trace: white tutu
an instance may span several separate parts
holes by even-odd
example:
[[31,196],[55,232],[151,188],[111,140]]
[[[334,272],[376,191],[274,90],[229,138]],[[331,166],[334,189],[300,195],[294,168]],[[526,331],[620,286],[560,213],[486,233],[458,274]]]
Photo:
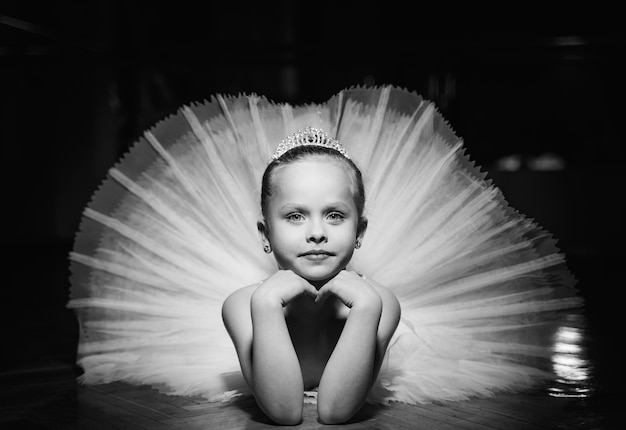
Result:
[[149,384],[171,394],[203,396],[213,401],[246,392],[236,353],[221,320],[221,304],[232,291],[266,278],[277,269],[274,259],[264,253],[255,228],[260,214],[260,180],[276,146],[284,137],[306,126],[320,127],[339,140],[364,174],[366,191],[366,214],[370,224],[361,249],[355,252],[350,268],[389,287],[400,300],[403,318],[391,344],[369,401],[378,402],[399,401],[409,403],[462,399],[504,390],[524,389],[551,378],[549,359],[552,336],[562,312],[580,306],[572,280],[550,234],[508,206],[501,194],[466,157],[461,142],[432,104],[401,88],[347,88],[325,103],[302,106],[279,105],[257,96],[217,97],[205,103],[188,106],[151,129],[111,171],[85,211],[72,254],[72,294],[69,306],[75,310],[80,323],[79,364],[84,370],[81,380],[88,384],[122,381],[134,384]]

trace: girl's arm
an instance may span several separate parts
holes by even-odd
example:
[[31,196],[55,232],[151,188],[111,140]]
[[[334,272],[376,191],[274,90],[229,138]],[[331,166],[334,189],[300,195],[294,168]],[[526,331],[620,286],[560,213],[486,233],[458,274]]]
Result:
[[380,369],[389,342],[397,327],[400,317],[400,306],[396,297],[389,290],[370,281],[365,281],[354,273],[344,271],[333,280],[326,293],[336,295],[350,308],[350,312],[338,342],[325,368],[318,390],[318,414],[321,421],[328,424],[345,422],[353,416],[363,405]]
[[303,381],[299,362],[286,325],[283,308],[290,300],[303,293],[316,294],[315,288],[301,278],[289,271],[280,271],[250,293],[234,294],[225,301],[223,308],[223,316],[226,327],[235,345],[244,377],[254,394],[258,405],[271,420],[279,424],[296,424],[301,421],[303,405]]
[[280,424],[297,424],[301,420],[303,404],[303,380],[299,362],[288,331],[281,302],[270,295],[264,294],[264,291],[259,289],[253,295],[251,301],[251,311],[253,327],[252,354],[252,381],[257,401],[261,409],[274,421]]

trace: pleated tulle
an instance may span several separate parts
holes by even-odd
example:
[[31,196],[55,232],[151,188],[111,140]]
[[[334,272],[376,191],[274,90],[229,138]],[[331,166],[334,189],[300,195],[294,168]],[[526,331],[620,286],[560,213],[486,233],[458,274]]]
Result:
[[320,127],[339,140],[364,174],[367,199],[365,211],[370,223],[362,248],[355,252],[350,268],[391,288],[401,301],[402,319],[369,400],[373,402],[399,401],[408,403],[464,399],[471,396],[531,387],[552,377],[549,361],[553,335],[564,312],[581,306],[571,277],[551,235],[507,205],[502,195],[465,155],[462,143],[432,104],[413,93],[394,87],[344,89],[326,103],[301,106],[275,104],[259,96],[217,97],[207,102],[186,107],[153,127],[111,171],[86,208],[72,254],[71,306],[80,320],[79,365],[85,370],[81,380],[89,385],[114,381],[152,385],[170,394],[199,395],[215,401],[246,392],[235,351],[221,321],[221,304],[232,291],[267,278],[276,268],[274,260],[263,252],[255,226],[260,217],[260,178],[277,144],[286,136],[306,126]]

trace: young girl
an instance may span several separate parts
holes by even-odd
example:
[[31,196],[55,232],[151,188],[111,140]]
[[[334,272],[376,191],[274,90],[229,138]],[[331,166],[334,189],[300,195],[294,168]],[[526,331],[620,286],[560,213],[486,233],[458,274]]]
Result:
[[[88,385],[116,381],[151,385],[169,394],[202,396],[216,402],[252,392],[262,410],[279,423],[294,423],[300,420],[304,390],[317,389],[319,418],[328,423],[345,421],[366,401],[384,404],[393,401],[413,404],[490,395],[505,390],[522,390],[553,379],[555,365],[550,361],[554,334],[563,317],[581,304],[555,240],[534,222],[509,207],[501,194],[467,158],[462,143],[431,103],[404,89],[386,87],[345,89],[325,103],[294,106],[273,103],[259,96],[217,97],[208,102],[187,107],[153,127],[112,170],[87,207],[72,253],[72,295],[69,306],[76,310],[80,326],[78,365],[85,371],[80,380]],[[293,144],[307,141],[306,126],[326,131],[312,139],[329,143],[331,148]]]
[[363,403],[376,378],[388,345],[399,321],[400,307],[395,295],[386,288],[347,269],[354,250],[360,248],[368,223],[363,214],[365,197],[361,173],[351,160],[331,146],[332,142],[321,130],[307,129],[290,137],[286,152],[278,153],[264,174],[261,200],[264,220],[257,224],[265,252],[274,254],[279,270],[261,283],[241,289],[229,296],[223,307],[224,321],[236,347],[245,379],[252,389],[261,408],[273,421],[282,424],[294,424],[300,422],[303,405],[303,391],[319,387],[317,406],[320,420],[325,423],[338,423],[348,420]]

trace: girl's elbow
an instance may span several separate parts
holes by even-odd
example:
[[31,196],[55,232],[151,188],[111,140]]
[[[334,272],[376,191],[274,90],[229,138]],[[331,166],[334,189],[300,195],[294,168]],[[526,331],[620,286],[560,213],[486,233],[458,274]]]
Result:
[[275,404],[273,405],[268,405],[265,407],[261,407],[266,416],[274,423],[278,425],[297,425],[301,423],[303,410],[302,404],[298,405],[285,405]]
[[278,425],[284,425],[288,426],[297,425],[301,423],[302,419],[302,414],[295,411],[281,411],[279,412],[274,412],[267,414],[269,419],[274,423]]
[[360,407],[349,408],[331,404],[322,404],[318,403],[318,418],[321,423],[326,424],[341,424],[345,423],[351,419],[358,411]]

